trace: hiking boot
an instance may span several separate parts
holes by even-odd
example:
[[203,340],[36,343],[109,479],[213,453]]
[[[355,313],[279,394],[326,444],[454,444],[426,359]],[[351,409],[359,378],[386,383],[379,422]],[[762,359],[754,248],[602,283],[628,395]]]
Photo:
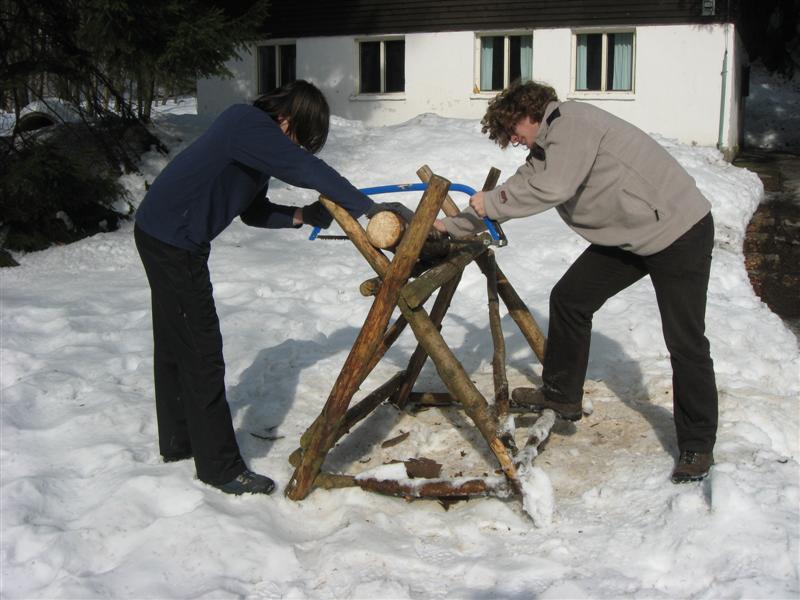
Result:
[[226,493],[236,495],[241,495],[245,493],[258,494],[269,494],[273,491],[275,484],[273,480],[268,477],[257,474],[249,470],[246,470],[234,479],[226,483],[215,487]]
[[703,480],[708,474],[710,469],[714,462],[712,453],[703,453],[692,451],[683,451],[680,455],[679,459],[672,473],[671,479],[674,484],[686,483]]
[[565,420],[574,421],[580,420],[582,416],[582,402],[565,402],[555,401],[547,397],[541,388],[520,387],[513,390],[511,396],[512,403],[520,407],[529,408],[536,410],[551,409],[560,417]]

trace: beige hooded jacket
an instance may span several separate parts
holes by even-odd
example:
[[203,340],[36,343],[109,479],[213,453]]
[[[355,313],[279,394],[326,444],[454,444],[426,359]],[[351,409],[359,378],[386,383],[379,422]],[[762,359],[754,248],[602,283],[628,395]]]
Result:
[[[554,206],[567,225],[591,243],[606,246],[615,246],[640,255],[650,255],[665,249],[709,212],[710,204],[697,188],[694,180],[666,150],[643,131],[607,112],[586,103],[568,101],[563,103],[552,102],[547,106],[534,147],[525,164],[499,187],[485,194],[485,210],[490,218],[500,221],[534,215]],[[486,226],[469,207],[462,214],[443,220],[450,235],[458,237],[474,233]]]

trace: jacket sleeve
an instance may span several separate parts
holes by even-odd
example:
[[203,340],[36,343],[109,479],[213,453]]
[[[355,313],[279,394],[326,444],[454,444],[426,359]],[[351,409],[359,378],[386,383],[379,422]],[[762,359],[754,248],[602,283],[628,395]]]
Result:
[[563,203],[574,197],[587,177],[595,161],[602,138],[602,130],[583,119],[563,114],[550,125],[543,142],[546,153],[544,170],[535,169],[532,162],[527,162],[513,175],[500,186],[485,195],[486,212],[489,217],[499,221],[533,215]]
[[237,124],[229,139],[229,152],[232,159],[260,172],[277,178],[291,185],[303,188],[316,190],[344,208],[355,218],[364,214],[374,203],[329,165],[291,141],[267,115],[248,112]]
[[240,216],[241,220],[246,224],[250,226],[273,229],[284,228],[298,228],[302,225],[294,225],[293,218],[297,207],[281,205],[272,203],[263,193],[259,193],[249,206]]

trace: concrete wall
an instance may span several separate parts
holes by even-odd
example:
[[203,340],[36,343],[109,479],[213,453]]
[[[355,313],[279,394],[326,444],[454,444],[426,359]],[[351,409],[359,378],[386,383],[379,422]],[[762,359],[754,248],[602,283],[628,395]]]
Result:
[[[572,30],[568,28],[534,30],[533,78],[551,84],[562,99],[575,99],[590,102],[635,124],[646,131],[677,139],[685,143],[713,146],[720,140],[720,113],[724,106],[721,137],[723,147],[736,147],[741,123],[739,105],[739,73],[744,54],[732,25],[641,26],[636,28],[635,91],[629,94],[605,94],[572,92]],[[326,93],[333,114],[375,125],[396,124],[422,113],[433,113],[450,117],[480,119],[492,94],[475,93],[475,32],[406,34],[406,88],[404,93],[383,95],[356,95],[357,73],[357,36],[302,38],[297,40],[297,77],[313,81]],[[231,79],[211,79],[198,82],[198,106],[201,113],[217,113],[233,102],[250,101],[256,96],[256,66],[253,54],[248,54],[228,66],[235,76]],[[728,52],[726,93],[722,92],[722,72],[726,48]]]

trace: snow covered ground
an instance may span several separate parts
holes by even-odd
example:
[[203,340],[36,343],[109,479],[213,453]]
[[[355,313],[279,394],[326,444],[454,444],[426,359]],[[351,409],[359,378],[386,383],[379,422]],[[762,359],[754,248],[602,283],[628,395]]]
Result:
[[[575,425],[558,424],[545,451],[537,459],[536,525],[517,500],[478,499],[444,508],[434,501],[408,502],[352,489],[313,492],[304,502],[290,502],[279,491],[269,497],[228,497],[196,480],[192,462],[161,464],[156,443],[148,285],[133,244],[131,225],[66,246],[18,257],[23,266],[0,271],[2,323],[1,568],[2,598],[720,598],[798,598],[800,557],[800,356],[796,339],[752,292],[742,259],[743,232],[763,193],[756,175],[726,163],[715,149],[691,147],[657,138],[689,171],[712,203],[717,228],[706,321],[720,394],[720,427],[713,475],[702,483],[676,486],[668,482],[676,451],[671,414],[671,372],[649,279],[616,296],[596,315],[587,396],[595,412]],[[357,285],[373,274],[348,242],[307,241],[308,230],[263,231],[236,222],[214,242],[210,265],[225,344],[229,400],[243,453],[252,469],[272,475],[283,488],[292,473],[287,458],[323,404],[369,308]],[[396,127],[372,128],[336,117],[322,157],[360,186],[416,181],[415,170],[424,163],[454,182],[480,187],[490,165],[510,175],[524,158],[523,150],[500,151],[481,135],[478,122],[423,115]],[[414,419],[384,407],[367,419],[330,457],[331,467],[351,472],[378,466],[388,453],[399,459],[449,454],[455,463],[479,464],[488,454],[462,413],[429,411]],[[506,224],[510,245],[497,251],[498,262],[545,329],[548,291],[586,244],[551,213]],[[491,391],[491,347],[483,277],[474,266],[468,267],[442,332],[482,391]],[[511,319],[503,312],[511,386],[538,382],[541,368]],[[186,104],[169,108],[157,124],[178,151],[209,124]],[[359,398],[405,366],[415,342],[406,332],[363,386]],[[153,152],[142,163],[143,176],[126,176],[124,183],[136,202],[168,159]],[[274,182],[270,196],[277,202],[301,205],[316,199],[314,193]],[[424,370],[416,389],[444,390],[430,364]],[[402,431],[411,434],[404,442],[384,451],[379,443]],[[416,205],[417,196],[380,197]]]

